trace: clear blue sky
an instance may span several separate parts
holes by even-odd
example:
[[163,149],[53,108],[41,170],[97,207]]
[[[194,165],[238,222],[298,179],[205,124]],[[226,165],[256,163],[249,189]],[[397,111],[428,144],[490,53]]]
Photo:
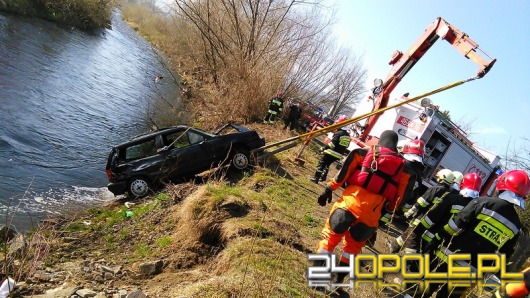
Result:
[[[367,83],[372,84],[374,78],[385,79],[390,70],[389,61],[393,50],[407,51],[421,35],[426,27],[439,16],[460,30],[466,33],[490,56],[496,58],[497,62],[485,77],[428,97],[443,110],[449,110],[452,120],[456,122],[472,122],[471,139],[482,147],[503,156],[509,143],[511,148],[522,144],[521,136],[530,136],[530,66],[530,1],[517,0],[511,1],[458,1],[454,0],[440,1],[419,1],[414,0],[390,1],[331,1],[338,6],[337,23],[334,29],[339,41],[353,49],[355,53],[363,57],[364,65],[368,71]],[[474,76],[479,66],[465,58],[448,43],[439,39],[435,44],[406,76],[392,93],[391,97],[396,98],[407,92],[413,97],[454,82]]]

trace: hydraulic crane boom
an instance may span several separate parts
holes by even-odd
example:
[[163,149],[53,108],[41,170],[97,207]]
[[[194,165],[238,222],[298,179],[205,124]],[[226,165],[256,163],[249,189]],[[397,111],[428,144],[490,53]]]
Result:
[[[469,36],[448,23],[443,19],[439,17],[425,29],[424,33],[408,51],[404,54],[399,51],[395,51],[389,63],[393,67],[380,88],[376,88],[373,97],[375,102],[373,110],[375,111],[387,106],[390,94],[401,80],[440,37],[448,42],[467,58],[471,60],[479,66],[477,73],[478,78],[483,77],[491,68],[496,61],[483,52],[475,42],[469,38]],[[379,117],[380,113],[372,115],[368,118],[359,139],[364,142],[368,136]],[[479,51],[488,58],[483,58],[477,51]]]

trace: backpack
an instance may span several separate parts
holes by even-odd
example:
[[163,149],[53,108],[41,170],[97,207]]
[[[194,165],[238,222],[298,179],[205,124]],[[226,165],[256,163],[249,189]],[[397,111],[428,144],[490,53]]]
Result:
[[372,192],[383,196],[388,200],[393,200],[397,193],[398,184],[401,177],[405,162],[405,160],[397,153],[385,147],[374,145],[367,152],[360,167],[357,168],[352,176],[353,179],[352,184],[358,185]]

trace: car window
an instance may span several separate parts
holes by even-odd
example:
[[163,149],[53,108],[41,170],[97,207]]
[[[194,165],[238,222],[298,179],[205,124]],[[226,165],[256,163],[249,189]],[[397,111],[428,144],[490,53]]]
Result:
[[127,160],[131,160],[138,159],[150,156],[157,154],[157,149],[155,145],[155,141],[156,140],[152,139],[143,143],[137,144],[126,148],[125,153],[125,159]]
[[204,136],[201,135],[193,131],[189,131],[188,134],[189,140],[191,144],[194,144],[202,142],[205,139]]
[[172,144],[171,148],[182,148],[190,145],[190,141],[186,132],[187,131],[181,131],[170,134],[169,133],[166,137],[168,144],[168,145]]

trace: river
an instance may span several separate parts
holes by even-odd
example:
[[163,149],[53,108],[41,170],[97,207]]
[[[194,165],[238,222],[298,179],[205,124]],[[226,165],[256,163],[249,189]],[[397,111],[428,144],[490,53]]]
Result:
[[[113,18],[112,29],[107,29],[97,34],[88,34],[72,28],[62,28],[48,21],[0,13],[0,213],[0,224],[12,224],[19,230],[28,230],[39,220],[51,215],[63,214],[102,204],[116,199],[106,188],[105,165],[111,146],[127,140],[133,136],[147,131],[151,126],[147,116],[162,110],[171,113],[171,109],[163,105],[179,105],[178,85],[173,83],[160,55],[155,52],[148,43],[125,24],[117,13]],[[162,80],[155,82],[156,76],[164,76]]]

